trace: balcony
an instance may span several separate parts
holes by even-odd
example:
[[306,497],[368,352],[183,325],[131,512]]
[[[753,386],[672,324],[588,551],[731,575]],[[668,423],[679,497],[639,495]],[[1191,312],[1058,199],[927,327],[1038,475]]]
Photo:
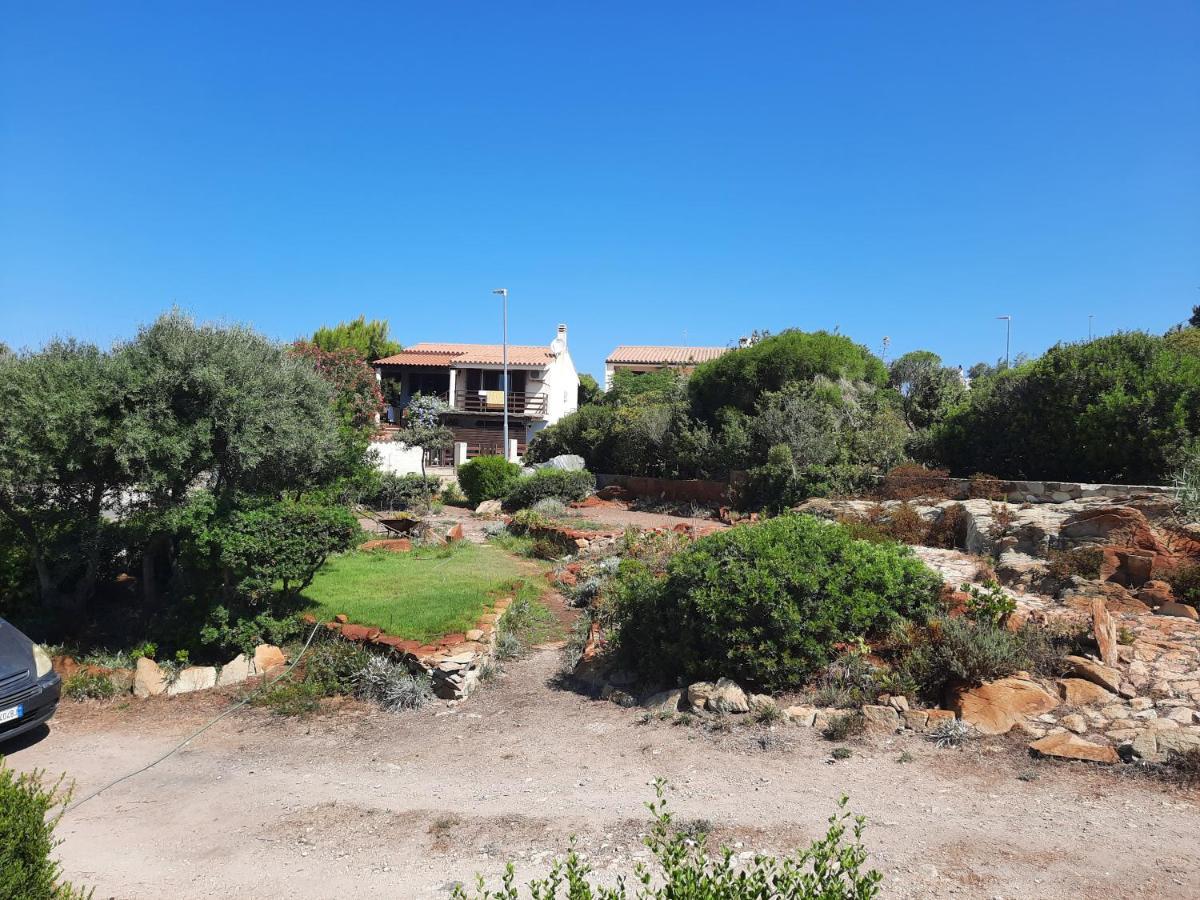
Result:
[[[469,391],[461,388],[454,395],[452,407],[454,411],[476,414],[503,414],[505,406],[502,391]],[[510,391],[507,395],[508,414],[512,416],[540,418],[546,415],[546,395],[519,391]]]

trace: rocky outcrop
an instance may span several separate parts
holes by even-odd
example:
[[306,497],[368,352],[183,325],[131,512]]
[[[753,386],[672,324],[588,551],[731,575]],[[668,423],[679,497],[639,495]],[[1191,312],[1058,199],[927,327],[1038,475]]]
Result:
[[950,705],[962,720],[973,726],[982,734],[993,735],[1006,733],[1027,717],[1049,712],[1059,706],[1059,700],[1035,682],[1022,678],[1010,677],[961,691]]
[[1065,731],[1050,734],[1030,744],[1030,750],[1037,754],[1065,759],[1078,760],[1107,764],[1116,764],[1121,760],[1112,746],[1096,744]]

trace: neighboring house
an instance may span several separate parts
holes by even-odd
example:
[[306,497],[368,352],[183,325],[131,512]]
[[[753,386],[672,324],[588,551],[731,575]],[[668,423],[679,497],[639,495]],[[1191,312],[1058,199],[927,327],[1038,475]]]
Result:
[[638,374],[666,369],[675,369],[688,374],[699,364],[716,358],[729,351],[728,347],[641,346],[623,345],[614,349],[605,361],[605,390],[611,389],[615,372],[624,371]]
[[[502,432],[505,405],[503,386],[503,347],[499,344],[419,343],[405,348],[401,353],[375,361],[376,372],[388,404],[387,425],[398,426],[404,408],[414,393],[437,395],[449,405],[442,421],[455,432],[455,443],[465,443],[468,459],[481,455],[503,455]],[[559,325],[555,339],[547,346],[508,345],[509,388],[507,395],[510,440],[516,440],[518,455],[524,455],[527,442],[542,429],[577,409],[579,378],[567,347],[567,325]],[[435,454],[430,463],[450,465],[449,447],[444,454]],[[408,463],[385,460],[385,467],[397,470],[410,468]]]

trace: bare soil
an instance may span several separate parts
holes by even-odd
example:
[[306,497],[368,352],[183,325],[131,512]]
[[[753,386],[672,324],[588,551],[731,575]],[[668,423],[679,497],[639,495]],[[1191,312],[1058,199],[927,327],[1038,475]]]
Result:
[[[664,776],[680,823],[713,829],[716,840],[742,852],[787,850],[819,835],[841,794],[869,819],[866,841],[888,897],[1196,897],[1200,883],[1200,797],[1156,782],[1083,765],[1031,761],[1016,742],[975,743],[963,751],[939,750],[915,737],[854,744],[851,759],[833,763],[830,744],[806,728],[738,726],[726,732],[656,721],[639,725],[640,714],[557,687],[558,652],[544,650],[514,664],[455,710],[440,704],[397,716],[346,700],[307,720],[287,720],[255,708],[240,710],[158,766],[103,793],[65,816],[60,852],[68,878],[97,887],[96,896],[128,898],[263,896],[294,898],[445,897],[452,884],[481,872],[493,881],[510,858],[522,877],[541,873],[574,834],[593,866],[609,877],[646,856],[640,844],[653,778]],[[8,748],[10,765],[73,777],[80,795],[151,760],[225,707],[232,695],[209,692],[185,697],[104,704],[66,704],[44,738]]]

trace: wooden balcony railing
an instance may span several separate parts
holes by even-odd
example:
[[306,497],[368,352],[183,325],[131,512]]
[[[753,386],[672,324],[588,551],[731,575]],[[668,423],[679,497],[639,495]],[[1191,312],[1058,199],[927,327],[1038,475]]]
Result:
[[[505,406],[502,393],[498,391],[476,391],[458,390],[454,395],[453,410],[471,413],[484,413],[503,414]],[[508,415],[531,417],[545,416],[546,411],[546,395],[509,391],[507,397]]]

